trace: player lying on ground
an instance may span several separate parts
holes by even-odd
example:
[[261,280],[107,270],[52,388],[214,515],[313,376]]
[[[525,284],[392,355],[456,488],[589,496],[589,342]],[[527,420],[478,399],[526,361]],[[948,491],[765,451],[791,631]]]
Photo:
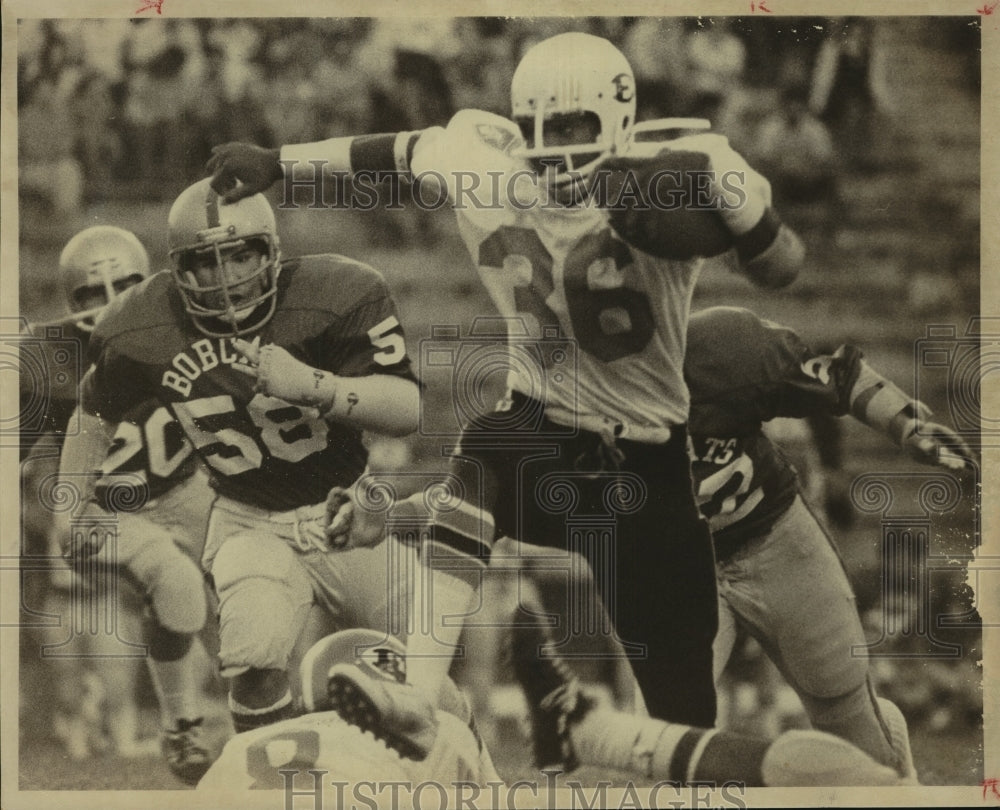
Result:
[[[210,754],[199,737],[202,719],[194,663],[197,658],[196,636],[203,628],[207,612],[204,580],[195,561],[200,556],[211,493],[177,424],[155,400],[146,400],[124,415],[120,429],[79,412],[75,387],[70,398],[57,401],[76,411],[70,416],[64,411],[55,426],[61,436],[69,423],[61,450],[59,477],[64,492],[76,492],[80,501],[72,516],[64,510],[52,524],[53,538],[73,569],[72,598],[82,601],[71,610],[98,610],[107,593],[95,577],[124,577],[136,587],[146,606],[142,639],[149,647],[147,662],[160,707],[162,725],[161,746],[170,769],[183,780],[194,784],[210,764]],[[113,226],[94,226],[75,235],[62,250],[60,265],[69,305],[75,317],[67,337],[77,340],[84,353],[97,322],[109,305],[149,276],[149,261],[144,247],[133,233]],[[125,693],[107,695],[112,702],[129,701],[133,683],[112,680],[112,672],[128,662],[111,660],[95,663],[98,675],[105,669],[111,689]],[[102,550],[104,531],[99,520],[114,512],[116,542]],[[106,649],[87,650],[91,658],[114,657]],[[92,645],[100,643],[99,633],[83,633]],[[116,492],[117,484],[126,481],[126,491]],[[124,714],[111,722],[125,725]],[[112,729],[120,736],[126,728]]]
[[362,430],[402,435],[416,428],[419,394],[392,299],[381,275],[366,265],[332,253],[282,260],[272,206],[260,195],[223,207],[206,179],[187,188],[174,203],[168,217],[168,238],[173,268],[154,275],[106,310],[90,341],[93,366],[81,385],[84,411],[116,424],[147,400],[155,399],[169,410],[210,472],[215,490],[203,560],[219,598],[220,673],[229,680],[229,706],[238,732],[295,714],[287,671],[291,652],[314,602],[322,606],[339,626],[380,626],[387,621],[391,589],[406,585],[387,580],[386,546],[331,555],[323,533],[324,501],[331,487],[349,485],[363,470],[367,459]]
[[[511,81],[512,120],[479,111],[461,110],[445,128],[347,138],[266,150],[246,144],[220,145],[210,163],[215,188],[231,201],[267,187],[284,176],[308,182],[345,173],[395,173],[452,202],[469,254],[508,328],[509,396],[492,412],[479,413],[465,428],[449,473],[465,495],[459,507],[436,514],[433,538],[423,547],[422,563],[432,569],[433,631],[412,633],[406,643],[411,658],[410,679],[433,695],[448,671],[462,623],[442,623],[441,616],[465,616],[472,610],[479,579],[497,536],[560,549],[568,543],[566,517],[535,492],[547,482],[570,479],[583,509],[604,510],[608,488],[625,497],[614,509],[616,556],[608,562],[603,548],[586,546],[589,563],[621,593],[613,617],[619,636],[633,645],[635,671],[654,715],[711,726],[716,711],[710,659],[717,607],[710,535],[692,497],[687,445],[688,393],[681,374],[688,307],[704,257],[734,247],[741,272],[763,287],[780,287],[794,280],[803,256],[802,244],[771,208],[769,184],[717,135],[695,135],[652,148],[633,139],[636,106],[633,71],[624,56],[607,40],[575,32],[547,39],[526,52]],[[698,173],[712,209],[696,211],[683,186]],[[647,202],[653,192],[664,205],[639,205],[621,189],[635,187]],[[476,177],[485,206],[462,193]],[[690,205],[677,205],[669,179],[676,178]]]
[[[514,647],[517,676],[527,696],[532,718],[535,757],[538,767],[571,770],[582,764],[631,773],[642,780],[682,783],[742,783],[746,786],[796,787],[801,786],[896,785],[905,783],[895,771],[880,764],[843,739],[817,731],[788,731],[771,741],[639,716],[597,706],[550,648],[548,628],[538,623],[518,630]],[[330,770],[322,778],[355,782],[360,778],[430,779],[448,784],[459,766],[471,781],[482,781],[483,774],[474,768],[476,743],[467,726],[428,704],[421,691],[372,665],[388,658],[380,650],[367,661],[335,664],[324,673],[314,669],[312,692],[318,682],[327,685],[317,704],[336,707],[339,716],[360,730],[391,739],[398,752],[394,756],[368,742],[359,757],[351,758],[353,739],[363,739],[358,730],[351,735],[338,732],[336,724],[302,717],[256,733],[259,738],[242,735],[230,743],[239,782],[221,776],[225,752],[201,786],[210,787],[209,779],[219,768],[219,778],[210,784],[219,787],[268,779],[270,787],[283,787],[275,772],[278,768]],[[267,744],[295,742],[294,757],[283,747],[281,757],[268,758]],[[329,742],[319,736],[322,728],[331,728]],[[247,773],[248,765],[262,769],[257,776]],[[391,658],[402,657],[401,647],[390,651]],[[256,746],[256,754],[249,753],[245,740]],[[400,760],[398,749],[408,752]]]
[[[440,782],[447,788],[459,781],[484,786],[499,781],[474,728],[465,698],[449,678],[437,709],[405,682],[406,659],[401,642],[376,630],[356,629],[337,632],[315,643],[305,655],[301,665],[302,693],[306,714],[232,737],[198,787],[205,790],[285,789],[288,783],[280,771],[295,771],[295,789],[311,784],[308,770],[320,770],[322,783],[371,781],[416,784],[426,781]],[[379,701],[395,700],[405,707],[396,726],[375,728],[371,722],[358,721],[369,694]],[[354,683],[365,683],[365,693],[354,691]]]

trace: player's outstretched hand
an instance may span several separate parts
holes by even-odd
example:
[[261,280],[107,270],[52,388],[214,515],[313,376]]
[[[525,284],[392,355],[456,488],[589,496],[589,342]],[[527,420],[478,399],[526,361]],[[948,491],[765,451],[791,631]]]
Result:
[[232,142],[213,147],[212,156],[206,164],[207,172],[212,175],[211,186],[221,196],[224,203],[231,203],[260,192],[264,191],[283,176],[282,167],[280,163],[280,149],[268,149],[247,143]]
[[924,422],[904,440],[903,447],[912,458],[924,464],[940,466],[957,470],[966,468],[967,464],[975,461],[972,452],[964,440],[951,429],[938,423]]

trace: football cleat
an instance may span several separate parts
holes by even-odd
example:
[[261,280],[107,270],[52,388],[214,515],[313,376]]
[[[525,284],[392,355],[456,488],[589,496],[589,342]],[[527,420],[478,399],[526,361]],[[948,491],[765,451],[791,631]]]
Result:
[[412,685],[401,681],[393,674],[360,658],[356,664],[340,663],[330,668],[327,681],[327,705],[347,722],[373,734],[404,757],[418,761],[424,760],[433,747],[437,732],[437,720],[434,708],[426,696]]
[[193,720],[179,719],[175,728],[164,730],[161,740],[161,749],[171,771],[186,784],[197,784],[213,762],[210,752],[202,743],[201,730],[203,719],[199,717]]
[[537,621],[528,627],[515,629],[512,650],[515,675],[523,690],[530,710],[532,739],[535,765],[540,769],[557,768],[567,772],[575,770],[579,764],[569,734],[572,724],[587,714],[595,706],[595,701],[582,690],[578,679],[553,649],[549,628]]

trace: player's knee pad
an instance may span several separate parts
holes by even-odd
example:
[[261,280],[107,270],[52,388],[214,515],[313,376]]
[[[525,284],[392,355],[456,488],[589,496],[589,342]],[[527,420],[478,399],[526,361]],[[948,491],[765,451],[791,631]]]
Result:
[[239,537],[226,540],[215,557],[212,571],[219,604],[220,661],[223,675],[229,677],[251,670],[286,669],[294,643],[304,624],[313,595],[311,582],[291,549],[276,542],[254,543],[252,537]]
[[819,697],[807,694],[799,694],[802,702],[813,725],[820,729],[840,722],[847,718],[854,717],[863,712],[873,711],[873,702],[867,686],[867,682],[863,682],[846,693],[835,697]]
[[171,543],[163,542],[148,545],[127,564],[127,571],[137,582],[150,603],[158,624],[171,633],[188,635],[199,632],[205,623],[207,611],[203,577],[197,565]]
[[145,638],[148,645],[150,657],[155,661],[168,662],[179,660],[184,657],[191,648],[194,640],[194,634],[187,632],[175,632],[161,625],[155,617],[148,617],[145,623]]

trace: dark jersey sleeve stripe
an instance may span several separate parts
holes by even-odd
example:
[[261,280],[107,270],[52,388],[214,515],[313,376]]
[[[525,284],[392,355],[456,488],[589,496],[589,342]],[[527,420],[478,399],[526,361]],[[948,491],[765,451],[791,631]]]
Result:
[[675,749],[669,765],[669,781],[682,784],[687,781],[689,764],[693,753],[702,737],[710,731],[706,729],[698,728],[691,728],[682,736]]
[[771,208],[767,208],[758,223],[746,233],[739,236],[735,242],[737,253],[741,263],[745,263],[762,254],[773,242],[782,223],[778,214]]
[[353,139],[350,146],[350,162],[352,172],[367,171],[381,173],[393,173],[397,170],[394,147],[396,138],[395,132],[371,135],[359,136]]

